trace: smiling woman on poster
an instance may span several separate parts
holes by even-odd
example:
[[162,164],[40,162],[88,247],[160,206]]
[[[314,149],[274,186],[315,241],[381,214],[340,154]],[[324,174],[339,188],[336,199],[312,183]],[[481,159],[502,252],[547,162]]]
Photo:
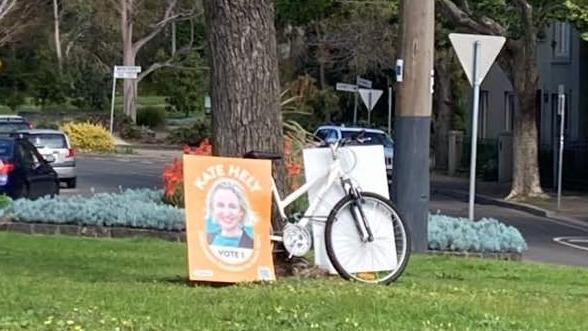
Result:
[[253,249],[253,225],[255,222],[253,213],[250,207],[244,191],[240,184],[231,180],[220,180],[212,186],[208,193],[207,200],[207,209],[205,218],[207,234],[208,244],[212,246],[231,247],[238,248]]

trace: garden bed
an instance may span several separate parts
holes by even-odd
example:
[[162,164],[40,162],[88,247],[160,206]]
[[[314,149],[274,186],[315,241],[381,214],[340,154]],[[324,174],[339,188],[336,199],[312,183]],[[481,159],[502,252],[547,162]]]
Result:
[[[71,197],[43,198],[33,201],[21,199],[7,203],[0,213],[5,222],[0,222],[0,230],[22,232],[32,234],[55,234],[113,238],[138,236],[143,237],[153,237],[173,241],[185,241],[185,215],[183,209],[174,207],[163,202],[163,192],[159,191],[142,189],[138,190],[126,190],[119,193],[99,193],[90,198],[75,196]],[[527,244],[518,230],[512,226],[508,226],[494,219],[484,219],[474,222],[461,218],[450,217],[443,215],[431,215],[429,219],[428,246],[431,251],[461,256],[470,256],[520,260],[523,252],[527,250]]]

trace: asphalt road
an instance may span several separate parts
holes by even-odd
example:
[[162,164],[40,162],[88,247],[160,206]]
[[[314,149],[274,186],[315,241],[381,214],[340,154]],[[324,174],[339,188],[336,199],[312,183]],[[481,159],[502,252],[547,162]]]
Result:
[[[588,223],[585,225],[571,224],[533,215],[525,212],[491,205],[476,204],[475,213],[477,219],[484,217],[493,217],[507,224],[515,226],[521,233],[526,240],[529,247],[528,251],[524,253],[523,258],[532,261],[588,267],[588,240]],[[436,213],[439,209],[444,215],[467,217],[468,213],[468,205],[466,201],[460,201],[456,198],[433,191],[430,207],[431,212]],[[554,239],[564,237],[556,242]],[[573,245],[567,245],[560,242],[568,243]]]
[[132,188],[162,188],[162,173],[166,165],[171,163],[175,157],[180,154],[177,152],[170,152],[162,151],[160,152],[153,152],[137,155],[116,155],[112,156],[92,155],[80,155],[76,156],[77,188],[73,189],[61,189],[61,195],[81,195],[88,196],[94,193],[111,192],[117,192],[121,189]]
[[[524,212],[492,205],[478,205],[476,207],[476,217],[494,217],[519,229],[529,245],[529,249],[524,255],[524,260],[588,267],[588,223],[584,226],[564,223],[532,215]],[[142,151],[137,155],[97,156],[85,155],[77,156],[78,188],[72,190],[62,189],[61,194],[66,195],[80,194],[85,196],[101,192],[116,192],[123,188],[162,188],[161,175],[165,165],[171,163],[174,158],[180,156],[180,152],[174,151]],[[444,195],[434,190],[429,209],[434,213],[438,211],[451,216],[467,216],[467,202],[454,197]]]

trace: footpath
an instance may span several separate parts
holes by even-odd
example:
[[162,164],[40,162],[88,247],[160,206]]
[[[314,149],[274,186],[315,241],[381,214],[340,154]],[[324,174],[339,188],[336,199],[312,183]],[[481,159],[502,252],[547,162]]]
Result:
[[[476,183],[476,203],[485,204],[491,204],[524,211],[536,215],[578,224],[584,226],[588,226],[588,192],[572,192],[566,191],[562,192],[561,203],[559,210],[557,207],[557,193],[551,192],[545,192],[547,196],[545,199],[535,198],[522,201],[512,201],[503,199],[510,193],[510,183],[485,182],[478,180]],[[469,178],[459,177],[452,177],[437,173],[431,173],[431,191],[440,193],[467,201],[469,194]]]

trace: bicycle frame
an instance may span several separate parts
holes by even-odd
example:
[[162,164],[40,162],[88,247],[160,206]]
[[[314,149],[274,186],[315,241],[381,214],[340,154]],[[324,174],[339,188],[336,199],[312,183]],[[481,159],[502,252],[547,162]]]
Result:
[[[327,183],[321,187],[315,199],[309,202],[309,206],[304,215],[312,215],[316,210],[323,197],[336,181],[338,179],[346,180],[347,178],[342,169],[340,161],[338,157],[334,157],[333,162],[330,166],[329,170],[326,174],[306,183],[293,192],[291,193],[282,200],[276,187],[275,182],[272,177],[272,191],[274,199],[278,207],[280,214],[283,219],[286,219],[285,208],[306,193],[322,179],[327,178]],[[308,218],[303,218],[298,224],[301,226],[306,226],[309,220]]]

